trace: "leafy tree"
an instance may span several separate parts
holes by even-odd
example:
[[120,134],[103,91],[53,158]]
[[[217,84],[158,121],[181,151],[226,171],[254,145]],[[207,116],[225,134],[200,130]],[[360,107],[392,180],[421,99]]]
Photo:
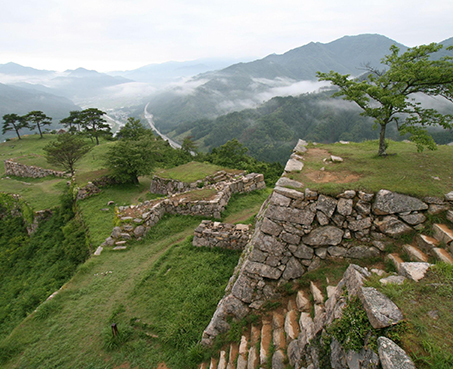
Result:
[[3,117],[3,121],[4,121],[2,129],[2,134],[4,134],[8,131],[14,130],[16,133],[19,140],[21,139],[19,132],[20,130],[24,128],[28,128],[27,122],[26,121],[23,117],[13,113],[11,114],[5,114]]
[[116,136],[118,139],[133,140],[138,140],[150,132],[150,130],[145,128],[142,124],[140,120],[132,117],[129,117],[126,124],[119,131]]
[[61,166],[71,173],[71,175],[74,175],[75,169],[75,164],[93,147],[85,141],[82,137],[70,134],[69,132],[64,134],[58,135],[57,140],[51,142],[43,148],[48,163]]
[[445,128],[453,128],[453,115],[440,114],[436,110],[422,107],[420,102],[415,101],[416,94],[423,94],[431,96],[441,96],[452,101],[453,91],[453,57],[447,56],[436,59],[432,58],[432,54],[440,50],[444,46],[433,43],[412,48],[400,55],[399,48],[394,45],[390,48],[391,54],[384,57],[382,62],[387,68],[382,71],[366,65],[367,78],[359,80],[350,79],[348,75],[342,75],[333,71],[326,73],[317,72],[319,80],[329,81],[340,89],[332,96],[341,96],[346,100],[353,101],[363,110],[362,115],[373,118],[376,126],[380,126],[379,148],[378,155],[386,156],[386,145],[385,141],[387,124],[395,123],[400,134],[411,133],[411,140],[416,143],[418,151],[422,151],[424,147],[435,150],[435,142],[427,132],[426,127],[436,125]]
[[42,126],[49,125],[51,125],[52,121],[52,118],[48,116],[41,111],[31,111],[23,117],[27,123],[29,129],[33,130],[37,127],[40,134],[40,137],[43,138],[42,129],[41,131]]
[[219,165],[226,166],[232,168],[239,168],[238,165],[242,162],[249,162],[251,158],[247,155],[248,149],[241,144],[236,138],[227,142],[223,145],[218,148],[213,148],[211,154],[213,163]]
[[197,145],[194,141],[192,136],[186,136],[183,141],[182,146],[181,144],[181,149],[185,152],[190,154],[194,153],[194,155],[197,151]]
[[139,184],[138,176],[150,174],[156,164],[156,157],[160,155],[158,141],[153,137],[149,136],[136,141],[132,140],[119,140],[116,144],[111,146],[107,152],[105,164],[110,170],[112,176],[120,182]]
[[81,123],[80,119],[80,115],[81,111],[70,111],[70,115],[67,117],[61,120],[60,123],[65,126],[68,130],[68,131],[73,132],[77,130],[81,131],[80,130],[80,123]]
[[99,138],[100,134],[105,133],[110,133],[110,127],[107,123],[106,125],[106,121],[103,117],[106,113],[96,108],[91,108],[83,110],[81,113],[80,111],[79,117],[80,123],[84,130],[96,139],[96,145],[99,145]]

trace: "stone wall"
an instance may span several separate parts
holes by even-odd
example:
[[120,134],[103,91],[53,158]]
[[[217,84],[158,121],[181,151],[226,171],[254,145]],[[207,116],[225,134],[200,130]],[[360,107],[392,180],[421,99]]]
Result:
[[192,201],[189,197],[185,197],[184,194],[164,199],[149,201],[136,205],[119,207],[117,215],[121,225],[114,228],[110,237],[108,237],[103,245],[111,245],[123,246],[130,238],[140,238],[167,213],[175,214],[210,217],[220,219],[222,213],[234,193],[246,193],[255,190],[265,188],[264,176],[262,174],[252,173],[245,176],[226,182],[220,182],[210,187],[217,191],[216,195],[210,200],[200,200]]
[[198,188],[202,188],[216,183],[224,181],[228,181],[241,177],[244,173],[238,174],[234,174],[223,171],[219,171],[214,174],[209,176],[195,182],[189,183],[179,181],[172,179],[163,178],[156,176],[154,176],[150,186],[150,192],[156,194],[169,195],[181,193],[193,190]]
[[[425,198],[423,200],[381,189],[377,194],[352,191],[346,191],[335,197],[323,195],[304,187],[302,183],[283,177],[277,183],[275,189],[258,214],[256,228],[250,242],[246,247],[227,288],[225,297],[221,300],[211,321],[203,334],[203,344],[210,344],[215,336],[228,329],[227,316],[238,318],[251,309],[258,309],[269,299],[277,298],[276,290],[278,286],[291,280],[298,279],[306,273],[319,267],[322,261],[328,258],[349,258],[354,259],[378,257],[384,252],[390,237],[398,237],[422,226],[427,212],[433,214],[451,209],[453,204],[450,193],[443,198]],[[299,170],[303,169],[302,156],[306,143],[301,140],[296,147],[297,154],[293,154],[285,171]]]
[[12,161],[13,160],[5,160],[4,163],[5,170],[5,174],[9,176],[10,175],[20,177],[24,177],[39,178],[48,176],[65,177],[66,173],[65,172],[46,169],[34,166],[30,166]]
[[197,228],[194,233],[193,246],[215,247],[238,250],[244,249],[250,238],[249,225],[241,224],[228,224],[217,222],[213,222],[205,219]]

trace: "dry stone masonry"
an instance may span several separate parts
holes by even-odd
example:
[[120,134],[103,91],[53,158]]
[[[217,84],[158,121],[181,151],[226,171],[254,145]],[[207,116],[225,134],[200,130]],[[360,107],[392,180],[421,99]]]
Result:
[[217,222],[213,222],[205,219],[197,228],[194,233],[193,244],[195,246],[226,248],[226,249],[243,250],[248,242],[250,238],[249,225],[241,224],[228,224]]
[[35,166],[30,166],[12,161],[13,160],[5,160],[4,163],[5,170],[5,174],[8,176],[26,177],[33,178],[39,178],[49,176],[66,177],[66,173],[61,171],[57,171],[43,168]]
[[216,183],[228,181],[239,178],[244,175],[244,173],[238,174],[226,173],[228,172],[222,170],[195,182],[189,183],[179,181],[172,179],[163,178],[156,176],[154,176],[150,186],[150,192],[156,194],[169,195],[187,192],[198,188],[202,188]]
[[163,199],[151,201],[146,201],[138,205],[122,206],[118,208],[117,217],[121,224],[120,226],[114,228],[110,237],[108,237],[102,246],[116,246],[122,247],[132,238],[139,239],[167,213],[185,215],[202,216],[219,219],[231,197],[234,193],[245,193],[265,188],[264,176],[262,174],[252,173],[247,175],[224,182],[217,183],[208,187],[217,190],[215,196],[209,200],[191,200],[183,194]]
[[[452,196],[448,193],[444,199],[436,198],[426,198],[422,200],[382,189],[377,193],[356,192],[352,190],[346,191],[334,197],[321,194],[304,187],[302,183],[282,177],[258,214],[255,232],[245,249],[237,267],[227,287],[225,297],[219,302],[216,312],[203,334],[202,343],[209,345],[217,335],[229,329],[228,316],[239,319],[253,309],[258,309],[268,300],[278,297],[276,291],[278,286],[291,280],[298,279],[306,273],[319,267],[322,261],[328,258],[346,258],[355,259],[379,257],[385,250],[388,237],[398,237],[419,228],[426,219],[426,213],[435,213],[453,208]],[[302,156],[308,144],[300,139],[285,171],[301,169],[294,161],[303,160]],[[453,248],[453,239],[447,243]]]

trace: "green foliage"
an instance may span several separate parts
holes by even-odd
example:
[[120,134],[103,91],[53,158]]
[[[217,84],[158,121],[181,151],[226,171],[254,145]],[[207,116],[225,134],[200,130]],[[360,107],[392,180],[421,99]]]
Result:
[[418,151],[422,151],[424,147],[433,150],[437,147],[425,127],[435,125],[445,128],[453,128],[453,116],[448,114],[442,114],[433,109],[422,107],[422,104],[414,99],[414,95],[421,93],[430,96],[441,96],[452,101],[453,71],[453,57],[446,56],[436,60],[429,57],[442,49],[442,45],[433,43],[409,49],[400,55],[399,48],[394,45],[390,48],[391,54],[386,56],[382,61],[387,69],[382,71],[370,66],[366,66],[367,74],[366,79],[357,80],[349,79],[350,75],[342,75],[333,71],[326,73],[316,73],[320,81],[329,81],[340,89],[334,96],[341,96],[346,100],[356,103],[363,111],[363,115],[373,118],[376,126],[380,126],[380,138],[378,154],[382,156],[386,154],[385,138],[387,125],[395,122],[398,131],[403,135],[410,134],[411,140],[416,143]]
[[132,117],[129,117],[126,124],[120,129],[116,135],[117,138],[121,140],[131,140],[136,141],[140,139],[144,136],[151,133],[152,134],[151,130],[148,129],[143,126],[140,120]]
[[103,117],[106,113],[96,108],[89,108],[80,112],[77,117],[77,121],[83,129],[90,137],[94,137],[96,140],[96,145],[99,145],[99,138],[101,135],[110,134],[110,127],[107,123],[106,125],[106,121]]
[[27,121],[22,117],[16,114],[12,113],[13,114],[6,114],[2,117],[4,122],[2,128],[2,134],[5,134],[6,132],[14,130],[19,140],[21,139],[19,132],[22,128],[27,128]]
[[34,130],[37,127],[41,138],[43,138],[43,135],[42,130],[43,126],[50,125],[52,124],[52,118],[48,116],[41,111],[31,111],[23,117],[26,122],[28,127],[30,130]]
[[[53,217],[41,222],[36,232],[28,236],[25,222],[21,215],[15,216],[5,214],[0,220],[0,338],[7,334],[24,318],[52,293],[60,288],[73,274],[78,264],[86,260],[89,255],[89,249],[85,239],[85,228],[74,214],[72,207],[73,203],[71,197],[66,196],[60,209],[56,209]],[[36,313],[38,319],[44,319],[58,308],[57,298],[43,305]]]
[[67,133],[58,135],[57,140],[51,142],[43,148],[48,163],[61,166],[67,171],[74,175],[75,165],[80,159],[90,151],[91,147],[84,139],[78,136]]

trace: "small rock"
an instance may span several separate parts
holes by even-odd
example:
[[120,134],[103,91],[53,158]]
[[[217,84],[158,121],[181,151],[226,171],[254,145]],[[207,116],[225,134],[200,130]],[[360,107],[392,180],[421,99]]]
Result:
[[406,262],[401,264],[399,272],[399,273],[404,276],[408,278],[417,282],[418,281],[424,277],[426,272],[431,265],[431,264],[423,262]]
[[338,156],[331,155],[331,161],[334,162],[343,162],[343,158],[342,158]]
[[380,279],[380,283],[384,285],[391,284],[395,284],[400,285],[404,283],[404,282],[407,278],[403,276],[391,276],[384,278]]
[[431,318],[435,320],[438,320],[439,318],[439,311],[437,310],[432,310],[428,312],[427,315]]

